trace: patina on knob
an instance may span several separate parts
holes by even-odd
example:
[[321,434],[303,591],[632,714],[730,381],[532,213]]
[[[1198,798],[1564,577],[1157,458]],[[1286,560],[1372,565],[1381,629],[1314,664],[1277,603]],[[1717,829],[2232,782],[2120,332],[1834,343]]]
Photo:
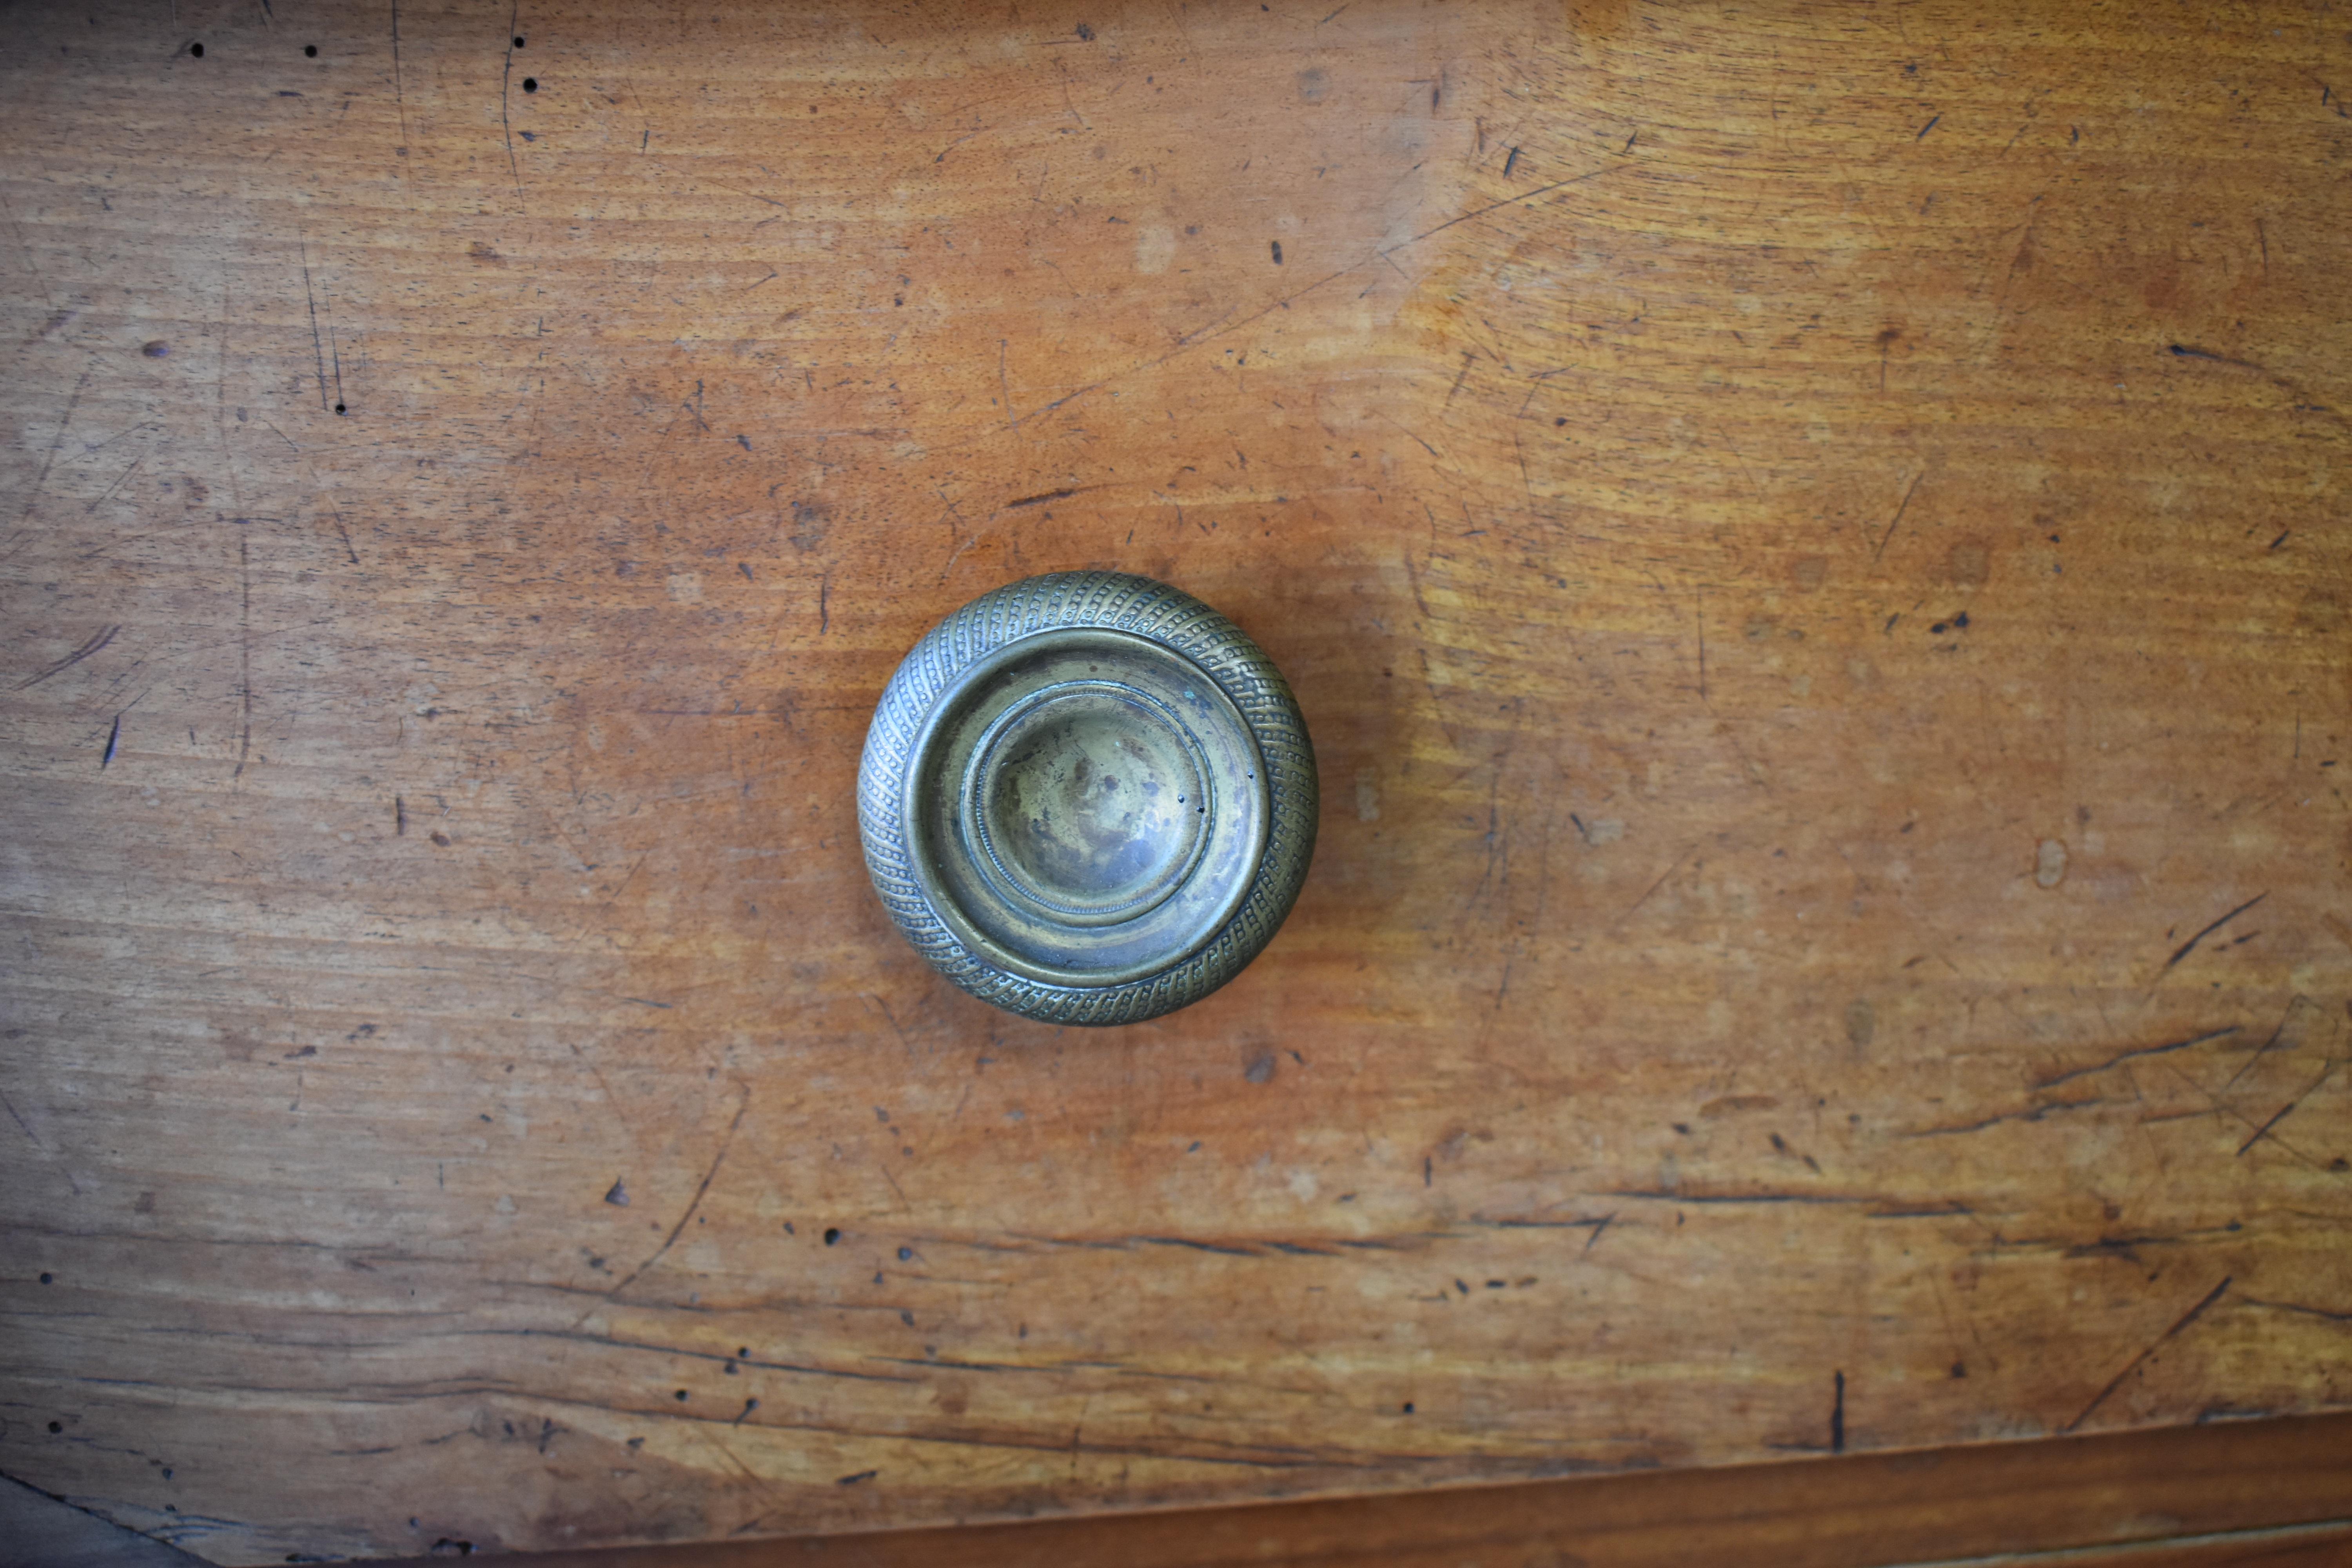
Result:
[[1193,597],[1142,576],[1088,571],[1034,577],[996,590],[957,610],[917,644],[886,689],[868,733],[860,777],[860,826],[868,869],[887,910],[908,940],[958,986],[1018,1014],[1060,1023],[1116,1024],[1149,1018],[1187,1005],[1228,982],[1265,946],[1295,901],[1313,851],[1317,801],[1315,764],[1303,721],[1287,685],[1259,647],[1228,620]]

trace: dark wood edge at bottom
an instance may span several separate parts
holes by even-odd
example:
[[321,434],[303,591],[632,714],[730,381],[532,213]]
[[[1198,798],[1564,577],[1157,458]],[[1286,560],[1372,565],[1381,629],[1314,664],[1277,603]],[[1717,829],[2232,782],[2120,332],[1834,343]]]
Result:
[[1100,1563],[1132,1568],[1223,1568],[1244,1564],[1376,1564],[1388,1568],[1664,1568],[1666,1564],[1757,1563],[1786,1568],[1885,1568],[1888,1565],[2074,1562],[2098,1568],[2352,1564],[2352,1412],[2084,1436],[1313,1500],[829,1536],[568,1551],[509,1558],[540,1568],[1055,1568]]

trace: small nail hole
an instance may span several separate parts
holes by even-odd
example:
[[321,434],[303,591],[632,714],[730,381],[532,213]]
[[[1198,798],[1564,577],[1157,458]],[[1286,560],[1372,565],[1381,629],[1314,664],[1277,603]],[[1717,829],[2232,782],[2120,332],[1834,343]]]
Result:
[[201,58],[205,56],[205,47],[202,43],[198,42],[190,46],[191,58]]
[[339,402],[334,406],[334,412],[340,416],[347,414],[346,405]]
[[62,1433],[62,1423],[52,1419],[47,1425],[47,1431],[53,1435]]
[[516,36],[513,39],[513,47],[519,49],[525,47],[525,37],[521,36]]
[[304,49],[305,58],[316,58],[319,52],[316,45],[307,45]]
[[841,1233],[837,1227],[829,1227],[824,1232],[823,1238],[824,1245],[830,1247],[835,1245],[838,1242]]
[[522,84],[525,93],[535,93],[538,89],[538,83],[536,79],[527,77]]

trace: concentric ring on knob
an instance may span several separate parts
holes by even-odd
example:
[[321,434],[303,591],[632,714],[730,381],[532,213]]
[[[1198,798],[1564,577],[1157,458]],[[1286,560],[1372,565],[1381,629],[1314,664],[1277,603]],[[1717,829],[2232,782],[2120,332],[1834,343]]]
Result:
[[1059,1022],[1115,1023],[1151,1016],[1187,1004],[1228,981],[1266,943],[1295,899],[1314,842],[1315,778],[1303,722],[1281,677],[1249,639],[1199,601],[1148,579],[1107,572],[1034,577],[982,596],[940,624],[910,652],[878,704],[860,776],[860,825],[870,874],[900,931],[957,984],[1011,1010]]
[[1200,744],[1179,716],[1141,690],[1112,681],[1091,680],[1040,690],[1000,717],[982,738],[962,782],[966,837],[983,853],[982,872],[999,890],[1047,916],[1081,925],[1117,923],[1142,916],[1178,889],[1197,864],[1207,840],[1208,767]]

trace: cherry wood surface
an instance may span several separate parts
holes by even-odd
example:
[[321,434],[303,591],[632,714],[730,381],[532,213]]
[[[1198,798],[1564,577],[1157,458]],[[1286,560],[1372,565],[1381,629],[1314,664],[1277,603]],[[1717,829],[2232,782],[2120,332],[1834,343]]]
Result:
[[[2308,1414],[2352,1405],[2352,14],[2339,5],[1170,3],[796,5],[22,4],[0,46],[0,1474],[219,1563],[709,1541],[1393,1491]],[[1110,1032],[1027,1026],[945,986],[890,931],[860,864],[851,784],[871,704],[905,648],[955,605],[1024,574],[1087,565],[1153,574],[1225,610],[1289,673],[1314,735],[1325,798],[1317,863],[1290,923],[1238,982],[1185,1013]]]

